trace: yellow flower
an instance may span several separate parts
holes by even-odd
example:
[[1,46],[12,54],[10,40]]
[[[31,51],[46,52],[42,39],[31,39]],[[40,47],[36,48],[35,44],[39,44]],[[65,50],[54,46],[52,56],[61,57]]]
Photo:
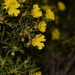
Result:
[[58,29],[57,28],[53,30],[52,33],[52,40],[56,40],[57,38],[57,41],[60,37],[60,33]]
[[44,46],[45,46],[43,42],[45,42],[46,41],[45,36],[41,34],[37,34],[35,38],[32,39],[32,44],[35,48],[36,45],[40,51]]
[[36,72],[31,75],[42,75],[41,71],[37,72]]
[[17,16],[19,16],[17,15],[21,12],[17,9],[20,5],[16,0],[5,0],[4,6],[5,4],[4,8],[8,10],[8,14],[11,15],[15,14],[13,15]]
[[14,8],[10,9],[9,9],[8,13],[9,15],[13,15],[14,13],[15,16],[19,16],[17,15],[21,12],[17,9],[12,9]]
[[11,55],[14,56],[15,54],[15,52],[11,52]]
[[47,8],[45,16],[46,18],[51,20],[55,20],[55,17],[53,11],[52,12],[49,8],[48,10]]
[[42,12],[41,12],[39,7],[36,3],[35,5],[34,3],[33,8],[31,11],[31,15],[35,18],[38,18],[42,16]]
[[46,26],[47,24],[43,21],[42,21],[38,24],[37,28],[38,26],[38,28],[41,32],[45,32],[46,30]]
[[63,11],[64,9],[65,11],[66,7],[64,3],[62,2],[58,2],[58,6],[59,10]]
[[48,9],[52,9],[50,8],[52,7],[47,4],[44,5],[43,6],[42,4],[41,9],[45,10]]

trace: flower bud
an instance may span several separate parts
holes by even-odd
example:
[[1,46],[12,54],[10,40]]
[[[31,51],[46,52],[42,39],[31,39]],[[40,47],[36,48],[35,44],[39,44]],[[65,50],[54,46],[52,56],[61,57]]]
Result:
[[13,46],[14,51],[17,51],[18,47],[17,49],[17,46]]
[[18,34],[21,36],[24,34],[22,32]]
[[11,52],[11,55],[14,56],[15,54],[15,52]]
[[21,41],[22,42],[26,41],[25,40],[22,36]]

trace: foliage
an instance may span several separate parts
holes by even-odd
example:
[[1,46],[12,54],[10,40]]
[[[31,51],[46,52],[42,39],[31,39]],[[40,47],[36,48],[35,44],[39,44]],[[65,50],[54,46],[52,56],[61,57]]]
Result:
[[34,3],[33,2],[35,1],[31,0],[3,0],[3,1],[1,0],[0,3],[0,75],[13,75],[11,74],[18,75],[30,75],[34,74],[39,75],[43,74],[39,71],[40,72],[35,72],[39,70],[39,68],[37,68],[35,61],[32,57],[34,56],[35,52],[37,52],[37,50],[40,50],[44,48],[45,47],[44,43],[46,40],[44,33],[46,30],[47,23],[50,21],[55,20],[55,16],[54,12],[50,9],[47,9],[44,13],[41,9],[39,5],[40,4]]

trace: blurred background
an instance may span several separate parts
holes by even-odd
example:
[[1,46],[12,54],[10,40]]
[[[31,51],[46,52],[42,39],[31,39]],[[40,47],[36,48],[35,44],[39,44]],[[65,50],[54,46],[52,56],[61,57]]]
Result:
[[46,9],[50,9],[54,12],[55,16],[55,20],[53,21],[48,21],[48,23],[46,31],[44,34],[46,36],[46,40],[45,45],[46,45],[44,49],[40,51],[39,51],[35,54],[35,58],[33,55],[33,57],[35,60],[38,66],[42,72],[43,75],[75,75],[75,63],[74,65],[75,61],[75,0],[33,0],[34,3],[38,3],[40,6],[43,12],[45,12]]

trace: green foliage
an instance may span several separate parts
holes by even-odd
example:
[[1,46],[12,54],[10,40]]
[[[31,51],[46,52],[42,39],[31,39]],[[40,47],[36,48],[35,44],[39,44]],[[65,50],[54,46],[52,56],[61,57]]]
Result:
[[[29,57],[23,61],[22,61],[20,57],[18,57],[15,59],[14,57],[8,56],[8,52],[7,54],[4,58],[0,56],[0,75],[9,75],[13,74],[17,75],[20,74],[25,75],[29,75],[34,72],[35,71],[39,69],[35,67],[35,64],[30,61],[30,57]],[[33,72],[31,71],[32,69],[33,71]]]
[[0,2],[0,75],[13,75],[11,74],[18,75],[32,75],[34,72],[39,70],[39,67],[38,69],[35,63],[32,59],[31,57],[33,56],[29,55],[30,51],[32,53],[34,53],[35,50],[33,50],[33,46],[31,45],[31,41],[36,34],[38,34],[35,32],[38,32],[37,29],[34,29],[35,21],[37,24],[36,18],[35,20],[31,14],[31,10],[33,3],[30,2],[32,1],[23,1],[23,2],[19,0],[18,1],[17,3],[17,0],[11,1],[13,0],[5,0],[3,3],[2,0]]

